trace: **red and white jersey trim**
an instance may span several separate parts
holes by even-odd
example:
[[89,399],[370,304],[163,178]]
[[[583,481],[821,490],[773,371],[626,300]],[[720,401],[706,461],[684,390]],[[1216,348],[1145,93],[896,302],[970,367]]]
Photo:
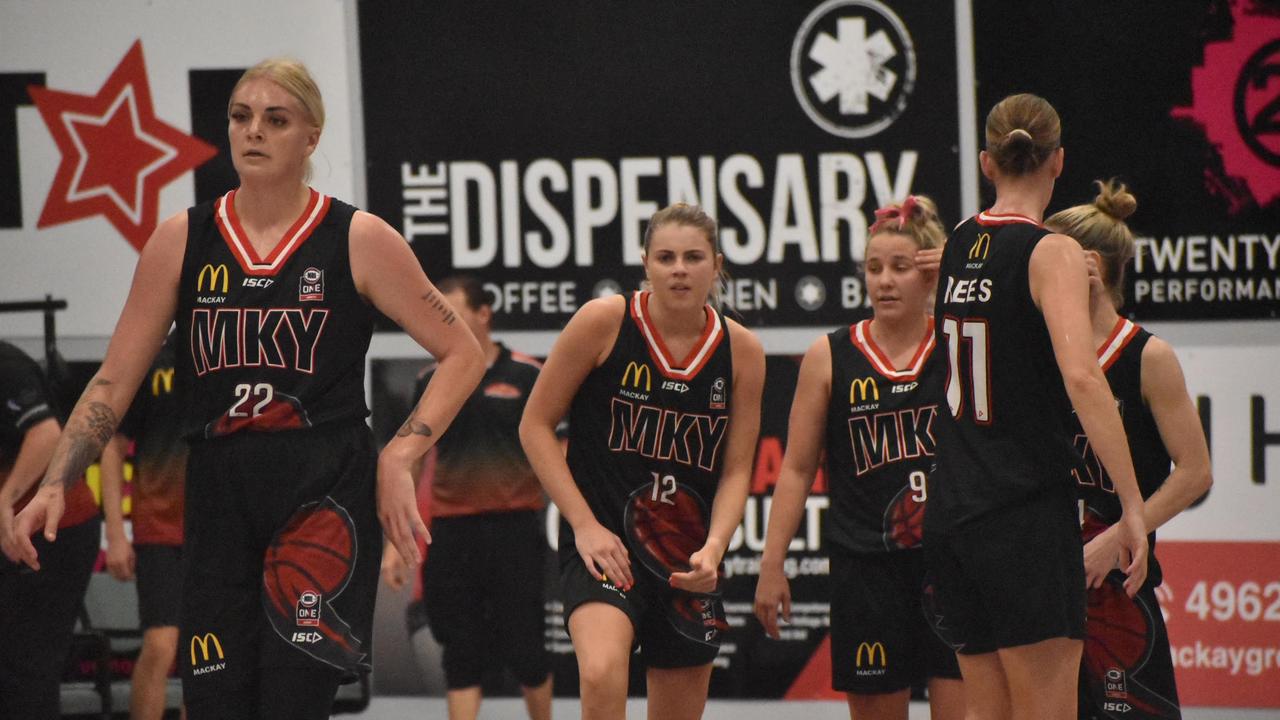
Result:
[[852,325],[850,336],[853,343],[868,359],[876,370],[886,378],[897,381],[911,381],[917,378],[935,345],[934,320],[928,317],[927,331],[906,369],[896,370],[885,353],[875,343],[870,331],[871,320],[864,320]]
[[1030,224],[1039,227],[1041,223],[1029,217],[1017,214],[995,214],[988,211],[981,211],[975,218],[980,225],[989,226],[997,226],[1013,224]]
[[1099,364],[1104,372],[1118,359],[1124,349],[1138,334],[1139,326],[1124,318],[1119,318],[1108,337],[1097,350]]
[[301,215],[285,233],[265,259],[259,257],[254,249],[235,212],[234,203],[235,189],[216,200],[214,211],[215,223],[232,253],[247,276],[275,275],[322,221],[330,205],[331,198],[310,188],[309,202]]
[[706,322],[702,336],[695,344],[689,355],[680,363],[675,362],[657,330],[651,323],[647,315],[647,303],[651,292],[637,292],[633,297],[630,310],[638,325],[646,341],[652,357],[662,374],[672,379],[686,380],[694,377],[710,358],[723,338],[725,331],[719,315],[709,306],[705,306]]

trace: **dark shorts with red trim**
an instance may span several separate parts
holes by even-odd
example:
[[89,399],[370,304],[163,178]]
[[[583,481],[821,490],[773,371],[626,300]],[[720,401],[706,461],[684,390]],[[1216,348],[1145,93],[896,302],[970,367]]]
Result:
[[936,633],[958,653],[975,655],[1056,638],[1084,639],[1085,631],[1085,579],[1077,507],[1072,487],[1046,490],[1015,505],[984,515],[943,534],[930,534],[926,528],[924,552],[932,586],[924,599]]
[[1081,666],[1079,712],[1080,720],[1180,720],[1181,715],[1168,636],[1162,614],[1153,587],[1144,587],[1131,599],[1123,588],[1124,575],[1113,571],[1101,588],[1089,590],[1087,629]]
[[[299,675],[324,679],[338,674],[351,679],[370,669],[371,627],[381,558],[381,529],[377,518],[375,494],[376,453],[370,431],[362,421],[277,433],[244,432],[192,444],[188,468],[179,664],[189,719],[257,717],[263,671],[300,669]],[[315,692],[333,693],[328,683],[320,681]]]
[[145,629],[156,627],[177,627],[180,615],[182,580],[182,547],[177,545],[137,544],[134,546],[136,559],[136,586],[139,602],[139,616],[141,627]]
[[630,619],[641,658],[647,667],[670,669],[701,666],[711,663],[718,654],[723,632],[727,627],[722,600],[718,597],[681,592],[659,584],[641,571],[636,573],[636,583],[630,591],[624,591],[611,583],[593,578],[575,550],[570,553],[561,548],[561,581],[566,628],[574,610],[586,603],[599,602],[618,608]]
[[954,651],[936,636],[923,611],[924,567],[923,553],[917,550],[855,555],[836,551],[831,555],[831,631],[832,689],[857,694],[879,694],[896,692],[933,678],[959,678],[960,674]]

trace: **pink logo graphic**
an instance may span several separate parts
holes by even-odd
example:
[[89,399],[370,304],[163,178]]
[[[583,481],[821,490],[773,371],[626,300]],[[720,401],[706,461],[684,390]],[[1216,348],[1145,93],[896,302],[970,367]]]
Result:
[[[1193,106],[1173,108],[1173,117],[1192,119],[1201,125],[1208,139],[1220,153],[1225,171],[1232,179],[1205,177],[1209,185],[1238,185],[1242,182],[1259,206],[1265,206],[1280,196],[1280,17],[1249,12],[1242,2],[1233,2],[1234,35],[1230,39],[1205,45],[1203,65],[1192,70],[1191,81]],[[1245,198],[1232,198],[1231,212],[1242,210]]]

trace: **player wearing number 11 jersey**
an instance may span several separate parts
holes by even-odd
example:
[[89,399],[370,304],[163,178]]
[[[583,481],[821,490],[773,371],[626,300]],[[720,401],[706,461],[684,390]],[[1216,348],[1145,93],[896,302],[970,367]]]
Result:
[[1129,592],[1136,592],[1146,574],[1146,534],[1142,524],[1142,505],[1120,419],[1094,355],[1088,308],[1088,278],[1083,253],[1075,241],[1039,226],[1063,163],[1058,114],[1045,100],[1029,94],[1004,98],[988,115],[982,169],[996,189],[996,204],[955,228],[942,255],[935,308],[938,351],[946,354],[948,370],[944,394],[949,412],[939,412],[937,466],[929,481],[929,508],[925,518],[925,553],[934,581],[934,623],[940,635],[957,649],[969,716],[1075,719],[1076,683],[1085,624],[1085,579],[1071,470],[1076,463],[1068,424],[1073,406],[1115,482],[1125,515],[1118,525]]

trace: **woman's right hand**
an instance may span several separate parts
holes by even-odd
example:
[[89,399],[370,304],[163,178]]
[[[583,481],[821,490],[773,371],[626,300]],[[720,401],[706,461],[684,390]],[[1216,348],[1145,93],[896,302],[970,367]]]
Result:
[[411,569],[398,552],[393,544],[387,543],[384,548],[381,566],[381,573],[383,581],[393,590],[400,591],[407,583]]
[[789,583],[781,567],[767,568],[762,564],[758,578],[754,604],[754,612],[769,637],[779,640],[778,615],[789,623],[791,619],[791,600]]
[[130,541],[124,537],[114,538],[108,537],[106,555],[106,566],[110,575],[118,581],[127,581],[134,579],[136,558],[134,549]]
[[634,583],[628,551],[622,540],[598,522],[593,521],[590,525],[581,529],[574,529],[576,547],[589,573],[598,580],[611,583],[624,591],[630,590]]

